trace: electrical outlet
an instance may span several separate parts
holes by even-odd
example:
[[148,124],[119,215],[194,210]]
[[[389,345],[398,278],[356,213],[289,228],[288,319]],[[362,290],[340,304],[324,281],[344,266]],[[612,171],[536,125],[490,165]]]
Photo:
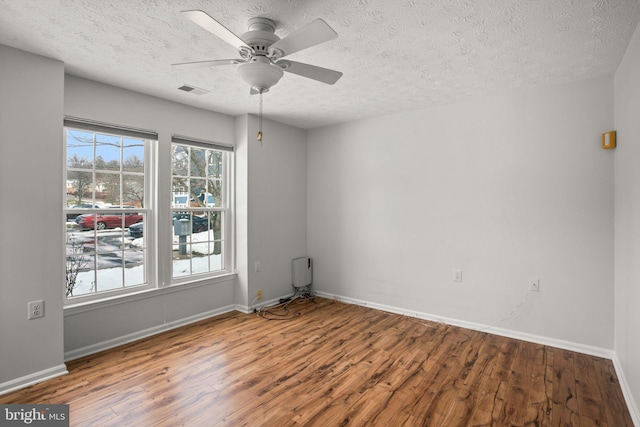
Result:
[[262,290],[260,289],[258,290],[257,291],[257,299],[260,300],[262,299]]
[[540,280],[536,278],[530,278],[529,281],[529,290],[535,292],[539,292],[540,290]]
[[458,282],[462,282],[462,270],[458,269],[454,269],[453,272],[453,281]]
[[32,301],[28,303],[28,319],[34,319],[44,317],[44,301],[42,300],[38,300],[36,301]]

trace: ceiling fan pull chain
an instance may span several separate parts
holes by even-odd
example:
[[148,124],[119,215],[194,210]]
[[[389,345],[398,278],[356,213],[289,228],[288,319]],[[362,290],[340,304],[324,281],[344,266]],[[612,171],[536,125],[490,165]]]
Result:
[[262,147],[262,135],[263,137],[262,128],[263,107],[263,91],[260,91],[259,96],[259,130],[257,135],[257,139],[261,144]]

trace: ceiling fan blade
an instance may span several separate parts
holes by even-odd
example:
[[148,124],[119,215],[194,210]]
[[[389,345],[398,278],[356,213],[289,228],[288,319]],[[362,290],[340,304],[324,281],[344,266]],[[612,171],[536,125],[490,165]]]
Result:
[[286,72],[287,72],[305,77],[331,85],[332,85],[338,81],[344,73],[329,69],[298,62],[286,60],[282,60],[275,63],[281,68]]
[[317,19],[302,27],[275,43],[269,47],[269,53],[279,59],[283,57],[299,51],[328,41],[335,38],[339,35],[322,19]]
[[226,65],[232,65],[247,62],[241,59],[221,59],[223,60],[218,60],[196,61],[194,62],[176,63],[170,65],[174,66],[178,66],[188,68],[199,68],[215,66]]
[[239,50],[247,50],[252,51],[252,49],[239,37],[202,10],[187,10],[180,12],[193,22],[225,41]]

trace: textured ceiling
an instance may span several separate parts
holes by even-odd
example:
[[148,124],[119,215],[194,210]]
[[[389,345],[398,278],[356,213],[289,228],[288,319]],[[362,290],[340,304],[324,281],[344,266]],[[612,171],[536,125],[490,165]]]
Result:
[[[614,74],[640,17],[640,0],[239,0],[0,0],[0,43],[63,61],[67,73],[187,104],[232,115],[258,112],[258,98],[249,96],[249,89],[232,66],[191,69],[172,67],[171,63],[239,57],[232,47],[183,17],[180,10],[201,8],[238,35],[246,31],[246,20],[259,15],[277,22],[276,34],[282,37],[316,18],[322,18],[340,34],[337,39],[291,55],[290,59],[341,71],[345,74],[333,87],[287,73],[264,97],[264,117],[303,128],[309,128],[400,111],[427,107],[510,88],[552,85]],[[185,83],[211,92],[200,96],[176,90]]]

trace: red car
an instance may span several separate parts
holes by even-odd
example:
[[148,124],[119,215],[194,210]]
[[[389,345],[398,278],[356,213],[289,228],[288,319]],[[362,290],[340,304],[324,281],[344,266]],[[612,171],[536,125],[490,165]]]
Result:
[[[123,214],[84,214],[76,217],[76,222],[82,229],[94,229],[94,227],[99,230],[110,228],[115,228],[122,227],[122,222]],[[124,228],[128,227],[133,224],[142,221],[143,215],[136,213],[124,213]]]

